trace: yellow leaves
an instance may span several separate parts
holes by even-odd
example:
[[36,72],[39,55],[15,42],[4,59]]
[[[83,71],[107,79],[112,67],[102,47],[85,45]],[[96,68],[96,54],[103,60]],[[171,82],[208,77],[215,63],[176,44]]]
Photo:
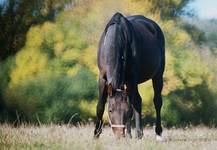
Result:
[[53,49],[49,49],[48,51],[50,51],[47,53],[53,53],[57,56],[58,56],[62,53],[64,48],[63,41],[63,33],[57,28],[56,24],[49,22],[45,22],[43,25],[39,26],[32,27],[28,33],[27,38],[26,47],[31,47],[41,49],[45,51],[47,51],[43,49],[45,48],[41,48],[42,44],[45,43],[50,47],[53,47]]
[[188,59],[186,59],[186,61],[182,63],[182,71],[181,75],[186,81],[189,87],[192,87],[196,85],[200,84],[205,80],[209,79],[209,74],[207,66],[203,63],[199,54],[194,50],[188,52]]
[[124,11],[127,15],[143,15],[147,17],[152,18],[154,17],[156,19],[160,17],[159,14],[160,13],[153,14],[155,13],[151,13],[151,11],[153,8],[153,3],[151,1],[147,0],[124,0],[126,1],[122,3],[123,5],[123,7],[122,7]]
[[153,92],[152,81],[150,80],[146,82],[141,84],[138,86],[140,95],[142,99],[142,106],[143,104],[142,114],[146,116],[147,115],[149,115],[154,114],[155,110],[154,111],[153,98]]
[[82,66],[79,64],[76,65],[72,68],[68,69],[67,74],[67,75],[72,76],[76,75],[79,70],[80,70]]
[[56,56],[60,56],[62,54],[63,50],[63,43],[61,42],[57,42],[54,46],[54,53]]
[[74,49],[70,49],[70,50],[65,51],[62,56],[61,56],[64,61],[75,61],[79,60],[79,56],[81,55],[79,52]]
[[185,46],[190,45],[188,46],[193,46],[192,44],[193,42],[191,38],[188,33],[184,30],[180,29],[177,25],[173,20],[168,20],[170,21],[165,21],[161,23],[161,28],[162,28],[164,33],[165,33],[167,43],[174,45],[178,48],[179,47],[184,45]]
[[40,47],[43,41],[43,38],[41,38],[41,30],[39,26],[35,26],[35,27],[30,28],[29,32],[27,34],[27,39],[26,46],[29,47],[35,48]]
[[86,65],[89,70],[90,68],[90,71],[96,75],[98,74],[98,70],[96,61],[96,57],[97,53],[96,48],[92,47],[90,47],[86,49],[85,48],[84,52],[80,58],[81,58],[81,63],[85,65],[85,67]]
[[173,0],[173,2],[176,6],[181,5],[179,4],[183,1],[181,0]]
[[[160,20],[160,14],[159,12],[154,14],[149,12],[152,4],[148,0],[144,1],[139,1],[125,0],[121,1],[111,0],[94,0],[92,1],[87,1],[87,4],[83,5],[79,5],[74,9],[71,11],[76,12],[73,17],[81,23],[81,29],[82,27],[81,34],[81,38],[86,40],[89,43],[96,46],[100,35],[103,31],[107,23],[114,13],[119,12],[123,13],[125,16],[134,15],[139,15],[137,14],[143,15],[147,17],[152,18],[158,21]],[[80,16],[80,18],[77,17]]]
[[22,81],[27,80],[30,78],[32,78],[39,73],[45,71],[46,66],[48,62],[46,55],[42,54],[38,51],[35,49],[27,49],[20,51],[16,56],[16,68],[12,71],[10,75],[11,79],[11,84],[17,84]]
[[27,34],[27,36],[26,47],[30,47],[39,48],[44,40],[49,34],[53,33],[53,32],[55,29],[55,24],[54,24],[50,22],[46,22],[41,26],[37,26],[31,27]]
[[90,101],[90,102],[85,100],[81,100],[78,107],[82,110],[81,111],[87,114],[89,115],[87,116],[95,116],[96,102],[97,101]]
[[43,33],[44,34],[48,34],[54,31],[56,27],[57,26],[53,23],[46,21],[48,22],[46,22],[42,25],[41,29]]
[[179,30],[181,31],[177,31],[175,34],[175,39],[173,40],[175,40],[177,44],[185,44],[191,42],[191,36],[190,38],[189,34],[188,34],[183,30]]
[[[64,47],[62,41],[63,43],[63,35],[61,31],[59,31],[55,24],[50,22],[45,22],[43,25],[39,26],[35,26],[31,28],[30,29],[27,35],[27,39],[25,47],[29,48],[40,49],[41,49],[42,44],[45,43],[49,46],[52,47],[53,44],[54,49],[48,49],[49,53],[53,53],[57,56],[59,56],[62,52]],[[45,49],[44,51],[46,51]]]
[[33,78],[40,73],[49,72],[46,69],[49,63],[49,61],[48,57],[53,55],[52,54],[56,56],[60,56],[62,54],[64,46],[63,45],[63,34],[57,27],[55,23],[47,22],[44,23],[44,24],[30,28],[30,29],[27,35],[27,39],[25,47],[16,55],[16,67],[11,73],[11,85],[16,84],[24,80],[28,80],[29,78]]
[[171,32],[171,31],[175,26],[175,22],[173,20],[169,20],[167,21],[163,21],[165,22],[161,23],[161,28],[162,28],[164,32]]
[[[79,67],[80,64],[81,65],[87,67],[90,71],[96,75],[98,74],[98,70],[96,62],[96,54],[97,56],[96,48],[92,47],[89,47],[87,48],[81,52],[77,51],[72,49],[73,50],[69,50],[65,52],[64,51],[63,57],[62,55],[63,60],[68,61],[74,61],[79,65],[77,66],[75,67]],[[75,72],[76,74],[76,70],[79,70],[75,68],[68,70],[68,74],[73,75],[74,75]]]
[[54,33],[53,37],[54,35],[54,52],[55,56],[60,56],[62,53],[64,49],[64,46],[63,41],[64,43],[63,38],[63,34],[61,33],[62,32],[56,29],[57,30],[53,31]]
[[166,95],[170,93],[170,92],[175,90],[179,88],[179,89],[184,87],[183,83],[182,82],[177,76],[174,69],[175,58],[172,56],[169,50],[167,50],[166,53],[166,64],[164,74],[164,82],[163,95]]
[[51,45],[55,48],[50,51],[55,51],[53,52],[56,56],[60,56],[63,51],[64,48],[63,43],[63,33],[57,28],[56,24],[49,22],[45,22],[42,26],[41,28],[42,32],[42,36],[44,39],[44,41]]
[[144,98],[144,102],[145,101],[149,100],[148,101],[152,100],[153,96],[153,94],[152,81],[150,80],[144,83],[139,85],[139,92],[142,98],[143,100]]

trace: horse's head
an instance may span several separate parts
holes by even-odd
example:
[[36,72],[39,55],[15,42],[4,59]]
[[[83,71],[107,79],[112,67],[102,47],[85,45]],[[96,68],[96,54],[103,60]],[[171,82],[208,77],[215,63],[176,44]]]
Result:
[[125,135],[125,129],[127,121],[132,118],[132,107],[129,101],[127,92],[123,89],[113,89],[111,85],[108,85],[108,106],[108,119],[110,124],[112,128],[113,133],[119,138],[120,137],[124,137]]

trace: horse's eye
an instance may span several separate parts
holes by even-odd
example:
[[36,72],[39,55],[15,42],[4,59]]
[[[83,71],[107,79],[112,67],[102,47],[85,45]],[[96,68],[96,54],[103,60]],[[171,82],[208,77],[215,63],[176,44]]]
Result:
[[112,109],[109,109],[110,114],[112,111]]

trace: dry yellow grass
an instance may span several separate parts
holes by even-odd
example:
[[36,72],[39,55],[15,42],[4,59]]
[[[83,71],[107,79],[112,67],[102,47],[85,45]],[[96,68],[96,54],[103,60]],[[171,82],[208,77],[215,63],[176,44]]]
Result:
[[158,150],[180,150],[186,149],[190,150],[192,149],[211,150],[217,149],[217,131],[215,128],[199,127],[195,127],[183,129],[164,129],[164,142],[156,142],[155,137],[154,130],[151,128],[144,128],[144,135],[143,139],[139,140],[135,139],[122,139],[118,140],[114,138],[111,129],[108,127],[104,127],[103,132],[101,136],[98,140],[93,140],[93,133],[94,125],[86,125],[78,127],[69,127],[65,125],[61,126],[55,125],[43,125],[39,127],[27,125],[23,125],[17,128],[12,127],[6,124],[2,124],[4,125],[0,125],[0,149],[50,149],[54,150],[56,149],[89,150],[95,149],[98,150],[104,149],[109,150],[128,150],[133,149],[141,150],[139,149],[151,150],[149,149]]

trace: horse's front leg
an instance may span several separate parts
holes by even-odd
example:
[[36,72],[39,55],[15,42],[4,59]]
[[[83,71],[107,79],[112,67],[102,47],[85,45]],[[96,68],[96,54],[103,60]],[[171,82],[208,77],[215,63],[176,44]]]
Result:
[[134,108],[134,113],[136,128],[136,138],[137,138],[141,139],[143,136],[142,121],[141,116],[142,104],[142,100],[140,96],[138,91],[138,87],[136,85],[136,87],[132,89],[130,96],[130,98]]
[[128,138],[132,138],[131,129],[131,120],[128,120],[126,124],[126,137]]
[[94,137],[97,138],[99,137],[102,131],[103,120],[102,119],[104,112],[107,95],[107,92],[106,81],[101,75],[99,78],[99,98],[96,109],[96,123],[94,133]]
[[130,101],[129,106],[130,104],[129,117],[126,124],[126,135],[128,138],[132,138],[131,129],[131,120],[133,113],[132,103]]

